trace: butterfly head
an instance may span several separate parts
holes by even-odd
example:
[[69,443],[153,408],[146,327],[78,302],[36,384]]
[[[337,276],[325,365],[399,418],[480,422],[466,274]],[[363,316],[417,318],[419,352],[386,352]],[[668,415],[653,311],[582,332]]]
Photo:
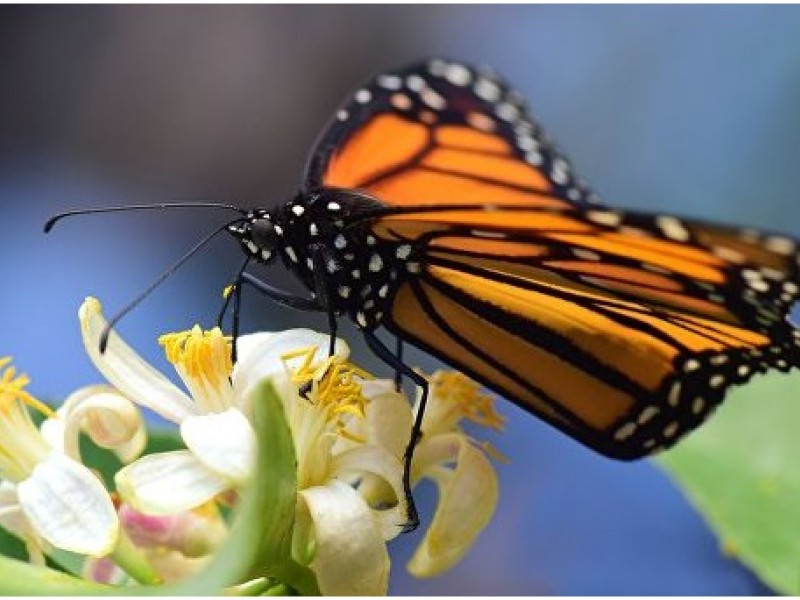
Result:
[[275,256],[277,247],[280,243],[280,231],[273,218],[268,211],[259,209],[248,212],[242,220],[228,226],[228,230],[239,242],[244,252],[254,260],[265,264],[271,261]]

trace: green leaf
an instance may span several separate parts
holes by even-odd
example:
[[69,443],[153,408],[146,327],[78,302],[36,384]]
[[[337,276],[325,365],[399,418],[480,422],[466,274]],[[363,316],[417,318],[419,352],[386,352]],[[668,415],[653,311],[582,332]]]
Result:
[[763,581],[780,592],[795,595],[800,594],[800,377],[776,374],[757,378],[745,387],[735,389],[715,416],[696,432],[657,460],[670,474],[717,534],[725,551],[734,555],[754,570]]

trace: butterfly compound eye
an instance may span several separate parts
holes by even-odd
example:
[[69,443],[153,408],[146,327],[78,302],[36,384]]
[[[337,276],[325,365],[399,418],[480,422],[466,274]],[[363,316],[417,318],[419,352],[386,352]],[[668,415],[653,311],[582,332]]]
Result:
[[273,223],[267,219],[259,219],[253,222],[251,229],[251,235],[254,243],[262,250],[273,251],[278,241],[278,236]]

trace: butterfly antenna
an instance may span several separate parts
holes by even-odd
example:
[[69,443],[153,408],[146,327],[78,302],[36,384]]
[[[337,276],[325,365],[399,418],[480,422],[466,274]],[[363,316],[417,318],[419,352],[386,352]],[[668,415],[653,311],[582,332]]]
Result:
[[115,206],[65,211],[54,216],[47,221],[44,226],[44,232],[49,233],[57,222],[69,217],[91,214],[147,210],[183,209],[200,208],[226,210],[238,212],[240,214],[245,215],[247,211],[233,205],[222,203],[194,202],[180,202],[176,203],[165,203],[137,205]]
[[224,231],[230,226],[242,221],[237,219],[215,229],[204,237],[193,246],[183,255],[171,265],[139,295],[127,305],[115,314],[107,323],[101,335],[99,347],[101,354],[105,352],[111,330],[119,321],[145,299],[159,286],[190,259],[195,254],[199,251],[219,234]]

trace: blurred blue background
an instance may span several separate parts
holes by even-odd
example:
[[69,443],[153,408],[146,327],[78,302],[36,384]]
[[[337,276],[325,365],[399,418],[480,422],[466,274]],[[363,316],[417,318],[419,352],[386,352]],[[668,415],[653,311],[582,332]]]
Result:
[[[201,212],[93,217],[67,222],[46,238],[40,229],[49,214],[72,207],[185,199],[225,200],[245,206],[281,203],[297,188],[305,157],[328,115],[347,92],[375,71],[433,54],[493,65],[524,93],[539,118],[608,203],[641,209],[660,210],[800,234],[800,7],[651,6],[223,7],[5,7],[0,10],[0,265],[0,350],[33,376],[32,392],[52,400],[99,379],[82,350],[75,311],[86,294],[97,295],[112,313],[145,287],[163,267],[221,219]],[[727,594],[768,593],[746,569],[722,553],[715,538],[662,472],[653,463],[618,464],[591,454],[505,402],[499,406],[510,419],[506,433],[491,439],[513,462],[501,466],[501,499],[497,516],[461,566],[433,581],[414,581],[402,569],[420,533],[395,541],[391,592],[438,594]],[[169,281],[122,323],[119,329],[147,358],[168,369],[154,340],[160,332],[213,322],[222,288],[238,264],[238,248],[222,238]],[[290,313],[251,297],[245,299],[245,328],[324,327],[324,319]],[[380,373],[387,372],[359,343],[353,328],[346,324],[343,332],[363,364]],[[436,363],[419,352],[410,361],[431,369]],[[278,284],[289,285],[278,270],[266,274]]]

